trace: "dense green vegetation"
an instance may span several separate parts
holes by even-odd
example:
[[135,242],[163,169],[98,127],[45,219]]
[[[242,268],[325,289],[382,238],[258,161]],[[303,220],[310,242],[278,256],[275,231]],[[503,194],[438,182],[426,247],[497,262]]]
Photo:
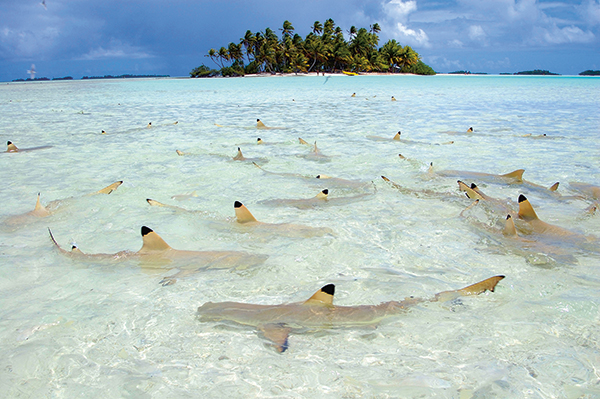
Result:
[[560,74],[550,72],[547,70],[540,70],[536,69],[536,70],[527,71],[523,71],[514,73],[514,75],[558,75]]
[[374,72],[413,73],[427,75],[435,75],[433,69],[421,62],[419,54],[409,46],[402,46],[395,40],[390,40],[378,49],[380,26],[376,23],[370,26],[369,30],[352,26],[348,32],[349,40],[345,40],[343,30],[329,18],[323,25],[318,20],[313,24],[311,32],[304,38],[297,33],[289,21],[284,21],[280,38],[270,28],[254,33],[248,30],[238,44],[232,42],[226,47],[222,47],[218,50],[210,49],[206,56],[210,58],[220,67],[219,72],[202,65],[189,72],[191,77],[226,76],[240,76],[253,73],[275,73],[338,72],[342,71],[359,72]]
[[600,70],[587,70],[580,73],[579,74],[579,75],[584,76],[600,76]]

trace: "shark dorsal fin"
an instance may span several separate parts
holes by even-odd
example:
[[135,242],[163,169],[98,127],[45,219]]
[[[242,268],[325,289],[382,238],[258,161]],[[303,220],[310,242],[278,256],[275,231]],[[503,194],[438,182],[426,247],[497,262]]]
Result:
[[299,138],[299,143],[305,145],[311,145],[303,139],[301,138]]
[[160,237],[160,236],[151,229],[142,225],[141,232],[143,240],[143,245],[139,252],[160,251],[164,251],[172,248]]
[[255,127],[260,128],[264,128],[266,127],[264,123],[259,119],[257,119],[257,126]]
[[522,177],[525,170],[523,169],[519,169],[512,172],[506,174],[500,175],[500,176],[504,178],[508,178],[513,179],[518,181],[522,181]]
[[245,158],[242,153],[240,147],[238,147],[238,151],[236,156],[232,158],[234,159],[232,160],[245,160]]
[[324,286],[314,294],[306,301],[304,303],[308,305],[316,305],[333,306],[333,301],[335,289],[335,284],[329,284]]
[[401,133],[399,130],[393,138],[393,140],[400,140]]
[[401,159],[405,159],[403,160],[408,159],[406,157],[401,154],[399,154],[399,158]]
[[318,179],[330,179],[331,177],[327,175],[321,174],[320,174],[315,177]]
[[17,152],[19,151],[17,147],[11,141],[7,141],[7,152]]
[[514,222],[510,214],[506,216],[505,226],[502,232],[504,236],[509,237],[516,237],[517,233]]
[[506,277],[502,275],[498,275],[487,279],[469,286],[463,288],[457,291],[462,295],[477,295],[482,293],[486,291],[494,292],[495,287],[498,283],[500,281]]
[[356,97],[356,93],[354,93],[350,96],[352,97]]
[[264,143],[264,142],[260,137],[258,138],[257,139],[257,144],[259,145]]
[[245,205],[238,201],[234,201],[234,206],[237,222],[240,223],[256,222],[257,220],[252,214],[246,207]]
[[539,218],[531,205],[529,201],[525,196],[521,194],[518,199],[519,207],[518,215],[520,219],[529,220],[535,220]]
[[467,133],[468,132],[470,133],[474,131],[472,127],[470,127],[467,129]]
[[185,155],[182,151],[178,150],[176,150],[177,155],[179,156],[183,156]]
[[557,191],[557,190],[559,186],[559,182],[554,183],[551,187],[550,185],[549,190],[553,192]]
[[315,198],[320,199],[327,199],[328,195],[328,189],[325,189],[323,190],[317,194]]
[[149,199],[145,200],[147,201],[149,205],[154,206],[155,206],[163,207],[168,206],[164,204],[155,200],[147,198]]
[[319,151],[317,146],[317,142],[315,140],[313,147],[313,151],[315,154],[319,154]]
[[428,170],[428,174],[433,174],[433,162],[430,162],[430,164]]
[[39,193],[38,193],[35,207],[33,211],[32,212],[35,216],[39,216],[41,217],[48,216],[50,213],[47,208],[42,205],[40,199],[41,194]]
[[95,194],[110,194],[118,188],[123,182],[124,181],[118,181],[94,193]]
[[470,187],[462,181],[458,180],[457,182],[459,186],[459,190],[465,192],[468,198],[475,200],[476,199],[483,199],[483,197],[476,191],[473,188],[474,184]]

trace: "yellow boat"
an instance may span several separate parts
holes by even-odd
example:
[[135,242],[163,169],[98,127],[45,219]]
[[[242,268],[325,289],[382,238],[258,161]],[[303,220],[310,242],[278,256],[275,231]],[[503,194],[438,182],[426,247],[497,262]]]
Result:
[[356,76],[359,74],[357,73],[345,71],[342,71],[343,74],[350,76]]

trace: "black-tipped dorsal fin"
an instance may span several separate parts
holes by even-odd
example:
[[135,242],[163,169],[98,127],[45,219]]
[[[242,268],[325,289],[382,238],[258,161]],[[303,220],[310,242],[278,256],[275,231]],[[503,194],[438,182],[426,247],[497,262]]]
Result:
[[257,220],[252,214],[246,207],[245,205],[238,201],[234,201],[234,206],[237,222],[240,223],[256,222]]
[[519,207],[518,215],[520,219],[529,220],[535,220],[539,218],[531,205],[529,201],[525,196],[521,194],[518,199]]
[[143,245],[139,252],[160,251],[164,251],[172,248],[160,237],[160,236],[151,229],[142,225],[141,232],[143,240]]
[[459,180],[457,182],[459,186],[459,190],[465,192],[466,196],[471,199],[475,200],[479,199],[483,199],[483,197],[476,191],[471,187]]
[[398,131],[393,138],[393,140],[400,140],[401,134],[401,133],[402,132]]
[[18,152],[18,148],[10,141],[7,141],[7,152]]
[[259,144],[259,145],[264,143],[264,142],[260,137],[258,138],[257,139],[257,144]]
[[259,119],[257,119],[257,128],[262,128],[266,127],[264,123]]
[[238,151],[236,156],[232,158],[235,160],[245,160],[245,157],[244,157],[240,148],[239,146],[237,149],[237,151]]
[[329,193],[328,189],[325,189],[323,190],[317,194],[315,198],[320,199],[326,199],[328,197],[328,193]]
[[323,174],[320,174],[315,177],[318,179],[330,179],[331,177],[327,175]]
[[500,176],[504,178],[508,178],[513,179],[518,181],[522,181],[522,177],[525,170],[523,169],[518,169],[514,171],[506,174],[500,175]]
[[310,305],[316,305],[333,306],[333,302],[335,290],[335,284],[329,284],[324,286],[314,294],[306,301],[303,303]]
[[515,226],[514,221],[510,214],[506,217],[505,225],[502,234],[507,237],[515,237],[517,236],[517,232]]
[[551,187],[550,185],[549,190],[553,192],[557,190],[559,186],[559,182],[554,183]]

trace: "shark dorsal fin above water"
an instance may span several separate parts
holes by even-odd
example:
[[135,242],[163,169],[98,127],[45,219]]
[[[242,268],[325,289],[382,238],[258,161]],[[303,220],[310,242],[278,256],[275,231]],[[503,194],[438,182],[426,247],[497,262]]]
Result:
[[310,144],[303,139],[301,138],[299,138],[299,143],[305,145],[309,145],[310,147]]
[[328,189],[325,189],[323,190],[317,194],[315,198],[320,199],[327,199],[328,195]]
[[559,182],[557,182],[555,183],[551,186],[549,187],[549,191],[555,192],[555,190],[556,192],[559,186]]
[[143,225],[141,229],[141,233],[143,240],[143,245],[139,252],[162,251],[167,250],[171,248],[160,236],[151,229]]
[[506,174],[500,175],[501,177],[506,178],[513,179],[521,182],[523,179],[522,177],[525,170],[523,169],[518,169],[514,171]]
[[234,206],[237,222],[240,223],[256,222],[257,220],[252,214],[246,207],[245,205],[238,201],[235,201]]
[[258,138],[257,139],[257,144],[259,144],[259,145],[264,143],[264,142],[260,137]]
[[17,147],[11,141],[7,141],[7,152],[17,152],[19,151]]
[[267,126],[259,119],[257,119],[257,126],[255,127],[260,128],[264,128]]
[[309,298],[304,304],[309,305],[314,305],[333,306],[333,302],[335,290],[335,284],[329,284],[324,286]]
[[535,211],[529,201],[525,196],[521,194],[518,199],[519,207],[518,215],[520,219],[529,220],[534,220],[539,219]]
[[466,196],[471,199],[475,200],[479,199],[483,199],[483,198],[475,189],[477,186],[473,184],[470,187],[462,181],[458,180],[457,182],[459,186],[459,190],[465,192]]
[[48,216],[50,213],[47,208],[42,205],[40,199],[41,194],[39,193],[38,193],[35,207],[33,211],[30,213],[36,216],[43,217]]
[[393,138],[393,140],[400,140],[401,133],[399,130]]
[[515,226],[514,221],[510,214],[506,216],[506,219],[504,229],[503,228],[502,234],[507,237],[515,237],[517,236],[517,232]]
[[237,148],[238,151],[236,156],[232,158],[234,159],[232,160],[245,160],[245,158],[242,153],[240,147]]

